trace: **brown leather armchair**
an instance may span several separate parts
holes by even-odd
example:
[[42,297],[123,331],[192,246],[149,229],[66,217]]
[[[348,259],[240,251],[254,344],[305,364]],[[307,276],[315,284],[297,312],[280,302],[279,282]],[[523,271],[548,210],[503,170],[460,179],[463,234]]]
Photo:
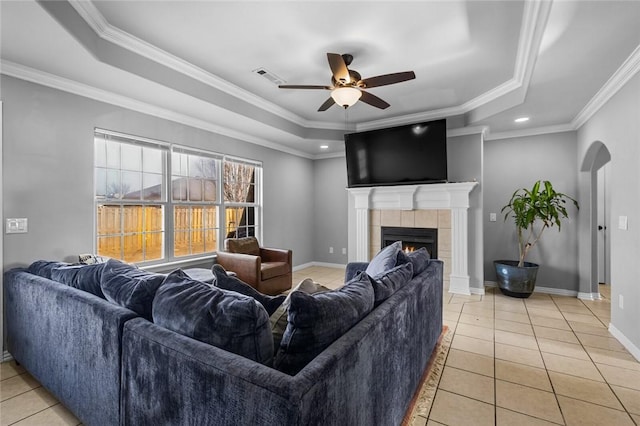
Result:
[[255,237],[246,237],[242,238],[227,238],[224,243],[225,251],[217,252],[217,262],[227,270],[235,272],[240,280],[250,285],[263,294],[275,295],[290,289],[292,285],[292,251],[288,250],[260,247]]

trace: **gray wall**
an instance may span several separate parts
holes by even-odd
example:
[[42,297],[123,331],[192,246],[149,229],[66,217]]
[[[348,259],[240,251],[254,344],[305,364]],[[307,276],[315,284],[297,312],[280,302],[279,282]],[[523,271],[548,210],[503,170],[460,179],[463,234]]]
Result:
[[[640,252],[640,197],[638,187],[640,179],[640,75],[638,73],[584,125],[579,129],[577,137],[578,148],[576,158],[581,165],[590,146],[596,142],[602,142],[612,155],[608,171],[610,204],[611,215],[609,223],[611,246],[611,323],[635,348],[635,356],[640,359],[640,287],[638,283],[640,275],[640,263],[638,259]],[[580,237],[580,271],[581,287],[589,288],[590,273],[589,264],[589,253],[594,243],[589,232],[581,232]],[[585,195],[585,211],[589,210],[587,206],[590,189],[589,173],[580,171],[579,178],[580,193]],[[617,228],[619,216],[628,216],[628,230],[622,230]],[[589,214],[585,214],[580,217],[581,229],[591,229]],[[619,305],[619,296],[624,298],[623,309]]]
[[[348,247],[347,209],[348,200],[347,185],[346,160],[342,155],[341,157],[318,160],[314,161],[314,212],[315,216],[314,245],[315,249],[314,256],[314,261],[336,264],[346,264],[348,255],[342,253],[342,249]],[[333,254],[329,254],[329,247],[333,247]]]
[[[575,132],[567,132],[553,134],[488,141],[484,143],[484,261],[486,280],[497,281],[492,261],[501,259],[510,260],[517,260],[518,254],[516,229],[511,218],[504,222],[500,209],[508,202],[514,190],[525,187],[530,188],[536,180],[550,180],[556,190],[567,194],[581,201],[578,196],[577,183],[577,145]],[[546,230],[539,243],[529,253],[526,260],[540,264],[536,286],[559,289],[578,291],[578,231],[577,224],[579,213],[572,206],[568,209],[569,219],[563,222],[560,234],[556,228]],[[489,222],[489,216],[492,212],[497,214],[497,222]]]
[[94,213],[93,182],[93,130],[97,127],[263,161],[264,190],[263,245],[292,248],[294,255],[294,264],[303,264],[314,260],[313,231],[314,227],[313,194],[313,161],[172,122],[2,75],[2,95],[4,103],[4,150],[3,154],[4,194],[4,217],[26,217],[29,221],[29,233],[4,235],[4,268],[25,265],[37,259],[74,260],[78,253],[93,251],[94,243],[93,217]]

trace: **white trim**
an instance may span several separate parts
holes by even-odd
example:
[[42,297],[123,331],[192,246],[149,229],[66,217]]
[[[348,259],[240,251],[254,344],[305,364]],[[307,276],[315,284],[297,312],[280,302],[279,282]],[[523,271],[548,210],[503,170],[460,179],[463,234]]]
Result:
[[504,132],[492,133],[488,133],[485,138],[485,141],[505,139],[524,137],[566,132],[577,130],[569,123],[566,124],[563,124],[541,127],[516,130]]
[[291,270],[295,272],[308,268],[316,266],[331,268],[340,269],[346,268],[346,265],[344,264],[329,263],[323,262],[311,261],[313,262],[309,262],[295,266]]
[[485,135],[489,130],[488,126],[473,126],[471,127],[467,127],[452,129],[448,129],[446,133],[447,138],[471,135],[481,134]]
[[[556,295],[572,297],[577,297],[579,292],[572,290],[562,289],[546,287],[536,285],[534,289],[534,293],[539,293]],[[499,288],[497,281],[490,281],[488,280],[484,282],[485,287],[494,287]]]
[[600,293],[579,292],[578,291],[577,298],[584,300],[593,301],[602,299],[602,297]]
[[302,126],[309,126],[309,121],[275,104],[268,101],[192,64],[185,60],[169,53],[110,24],[90,1],[69,0],[71,5],[95,32],[97,36],[106,41],[165,66],[244,101],[259,108]]
[[0,64],[0,73],[20,79],[95,100],[153,116],[209,131],[218,134],[301,157],[314,160],[313,155],[284,146],[277,143],[207,121],[200,119],[120,95],[38,70],[8,61],[2,60]]
[[469,288],[471,296],[472,295],[485,295],[485,289],[483,288],[471,287]]
[[571,123],[574,129],[578,129],[583,125],[613,96],[640,70],[640,44],[625,61],[613,74],[594,96],[576,116]]
[[14,360],[14,359],[10,353],[6,350],[3,351],[2,362],[6,362]]
[[544,287],[536,285],[534,289],[534,293],[540,293],[572,297],[577,297],[578,293],[577,291],[573,290],[553,288],[548,287]]
[[610,322],[608,331],[640,362],[640,349],[636,346],[620,331],[612,324]]

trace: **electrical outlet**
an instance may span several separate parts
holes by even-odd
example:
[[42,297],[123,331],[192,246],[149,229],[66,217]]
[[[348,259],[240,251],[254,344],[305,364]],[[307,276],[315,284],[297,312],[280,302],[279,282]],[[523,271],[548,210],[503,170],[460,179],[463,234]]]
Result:
[[347,250],[346,248],[342,248],[342,254],[345,255],[347,254]]
[[620,230],[627,230],[628,228],[628,220],[627,216],[619,216],[619,220],[618,227]]
[[496,222],[497,218],[497,214],[495,213],[490,213],[489,216],[489,221],[492,222]]
[[334,253],[334,249],[333,247],[329,247],[329,253],[332,254]]
[[619,297],[619,307],[620,309],[624,309],[624,300],[623,295],[620,294]]

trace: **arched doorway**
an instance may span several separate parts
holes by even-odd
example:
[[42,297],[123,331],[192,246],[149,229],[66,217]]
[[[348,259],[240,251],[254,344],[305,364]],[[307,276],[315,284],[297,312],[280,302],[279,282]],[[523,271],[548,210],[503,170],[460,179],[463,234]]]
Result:
[[[600,298],[599,283],[599,265],[608,265],[609,259],[605,257],[610,256],[609,251],[602,247],[606,238],[608,216],[606,202],[607,182],[603,167],[611,161],[611,155],[605,144],[600,141],[594,141],[586,152],[580,170],[587,183],[589,193],[583,198],[581,211],[587,216],[583,222],[586,228],[582,228],[588,233],[587,244],[583,246],[587,251],[582,258],[587,261],[584,269],[580,270],[586,272],[586,279],[581,279],[578,297],[592,300]],[[599,256],[606,256],[601,260]]]

